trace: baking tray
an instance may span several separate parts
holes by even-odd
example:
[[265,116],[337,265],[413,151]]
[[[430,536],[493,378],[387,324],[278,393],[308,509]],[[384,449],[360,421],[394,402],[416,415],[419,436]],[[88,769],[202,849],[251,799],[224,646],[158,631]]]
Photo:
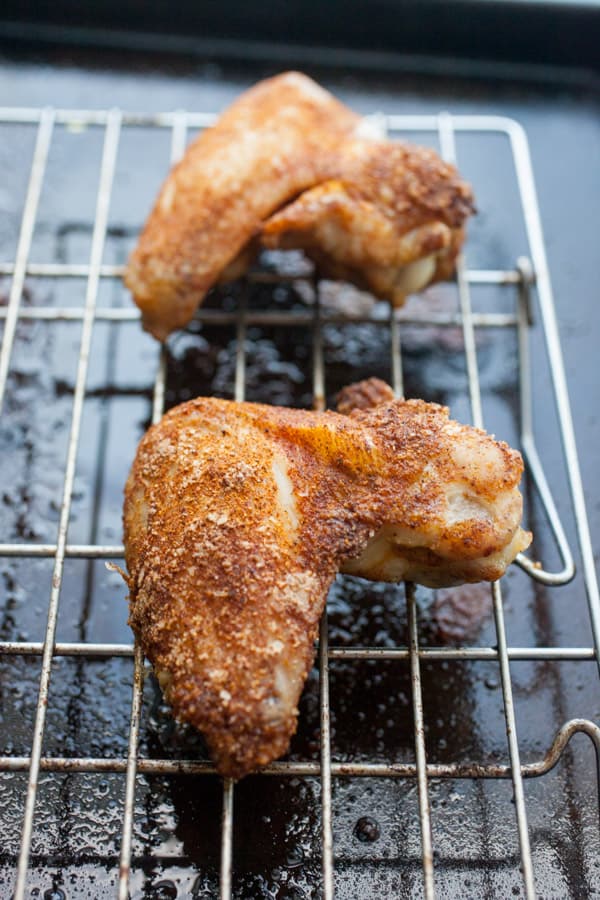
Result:
[[[3,123],[19,150],[6,190],[22,208],[21,228],[2,236],[7,257],[0,269],[7,279],[2,358],[5,534],[5,606],[2,644],[4,732],[2,830],[8,837],[2,860],[10,892],[19,865],[17,890],[61,891],[69,896],[126,896],[128,880],[133,896],[332,896],[412,895],[416,892],[505,896],[510,890],[585,896],[597,882],[597,784],[592,754],[565,750],[569,737],[581,731],[598,744],[595,716],[597,592],[527,142],[517,122],[492,116],[387,116],[389,132],[435,144],[474,182],[481,209],[455,286],[439,286],[397,315],[355,292],[316,283],[300,262],[272,260],[247,283],[211,297],[188,332],[172,341],[151,384],[157,346],[143,333],[119,279],[126,254],[167,165],[194,130],[211,122],[213,114],[140,114],[95,110],[2,110]],[[553,473],[553,492],[563,479],[572,488],[573,511],[557,511],[526,481],[527,517],[536,533],[535,551],[562,582],[569,579],[568,542],[557,523],[573,514],[578,528],[580,573],[572,583],[552,590],[514,568],[493,595],[471,588],[450,592],[399,589],[340,578],[332,592],[320,636],[318,672],[309,681],[290,759],[236,786],[216,780],[198,737],[174,726],[128,637],[122,586],[102,565],[103,558],[120,559],[120,491],[141,430],[167,406],[201,393],[305,406],[363,375],[380,375],[410,396],[449,402],[456,418],[478,422],[523,448],[537,471],[527,406],[531,320],[543,323],[549,358],[534,361],[534,381],[553,383],[559,415],[548,401],[543,414],[566,449],[564,469]]]

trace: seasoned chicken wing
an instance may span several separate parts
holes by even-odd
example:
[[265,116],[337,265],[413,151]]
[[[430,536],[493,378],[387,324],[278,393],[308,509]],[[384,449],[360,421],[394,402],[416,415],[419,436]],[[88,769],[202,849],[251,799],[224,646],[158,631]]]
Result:
[[[472,210],[471,192],[452,167],[442,163],[432,151],[367,139],[361,118],[304,75],[292,72],[261,82],[245,93],[189,147],[183,159],[169,174],[128,263],[125,280],[141,310],[144,327],[162,341],[173,330],[187,324],[208,290],[215,284],[242,275],[262,241],[267,246],[303,246],[327,271],[366,285],[397,302],[410,290],[449,274],[463,235],[462,224]],[[365,245],[381,241],[380,250]],[[286,204],[297,199],[286,213]]]
[[219,772],[237,778],[284,754],[296,727],[298,701],[315,653],[313,646],[329,586],[339,570],[382,580],[409,579],[433,586],[499,578],[516,554],[528,545],[531,536],[521,530],[521,455],[482,431],[451,421],[446,408],[420,401],[393,400],[383,383],[370,381],[344,392],[340,407],[348,414],[311,412],[199,397],[172,410],[143,437],[127,483],[124,510],[125,544],[130,593],[130,621],[177,717],[203,731]]

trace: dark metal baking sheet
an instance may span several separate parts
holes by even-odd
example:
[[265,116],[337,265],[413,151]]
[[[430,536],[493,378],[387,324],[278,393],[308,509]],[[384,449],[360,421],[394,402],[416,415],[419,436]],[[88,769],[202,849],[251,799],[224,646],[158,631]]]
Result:
[[[599,439],[597,352],[600,329],[594,298],[600,185],[597,165],[600,137],[594,98],[579,94],[483,86],[396,74],[388,77],[316,72],[356,109],[396,112],[485,111],[512,115],[524,124],[530,136],[596,549],[600,532],[600,496],[596,474]],[[76,359],[78,323],[31,323],[19,325],[6,419],[0,432],[3,531],[15,539],[54,540]],[[96,324],[69,540],[119,542],[120,490],[137,440],[148,423],[156,348],[136,325]],[[274,65],[251,68],[137,57],[128,68],[117,55],[100,53],[91,59],[70,49],[36,58],[4,58],[0,71],[11,104],[215,110]],[[123,799],[122,775],[45,775],[40,788],[30,883],[34,896],[100,897],[113,895]],[[216,895],[221,793],[216,778],[139,777],[137,798],[132,893],[139,898]],[[236,897],[319,897],[320,868],[318,781],[310,779],[249,778],[236,791],[234,855]],[[334,828],[338,897],[418,896],[421,872],[416,786],[412,780],[341,779],[334,784]],[[445,782],[431,784],[436,869],[441,897],[519,896],[519,859],[510,782]],[[595,773],[590,746],[579,738],[553,773],[525,784],[538,886],[542,896],[590,897],[600,885]],[[332,663],[333,757],[407,760],[413,757],[408,663]],[[45,752],[72,755],[126,754],[132,662],[61,659],[54,666]],[[507,759],[497,663],[423,664],[429,761]],[[87,262],[96,183],[90,175],[99,155],[99,134],[63,133],[54,146],[31,259]],[[512,663],[522,761],[540,759],[561,723],[572,716],[600,717],[597,674],[593,662]],[[472,266],[511,265],[522,250],[522,232],[505,148],[493,147],[484,154],[461,140],[458,149],[461,165],[480,197],[480,216],[472,231],[467,258]],[[506,580],[506,618],[510,643],[585,646],[591,643],[585,601],[579,583],[555,591],[534,586],[516,570]],[[122,585],[99,561],[68,560],[60,608],[58,640],[128,641]],[[124,141],[119,158],[105,262],[122,262],[167,165],[168,149],[141,137]],[[407,642],[403,592],[341,578],[330,599],[331,644]],[[248,399],[303,404],[309,401],[310,334],[298,335],[253,328],[248,375]],[[407,394],[449,402],[457,415],[466,417],[464,358],[459,335],[430,329],[406,332],[404,357]],[[201,392],[230,393],[234,381],[234,329],[206,326],[173,342],[168,375],[168,405]],[[50,561],[2,561],[1,638],[41,640],[51,571]],[[502,436],[515,441],[516,346],[509,335],[481,332],[478,343],[487,423]],[[363,325],[325,328],[328,392],[363,373],[389,377],[384,332]],[[3,753],[28,753],[40,660],[3,658],[0,677]],[[538,328],[534,328],[536,429],[568,533],[573,539],[573,524]],[[146,683],[141,752],[150,756],[195,756],[204,752],[198,738],[174,727],[151,679]],[[22,163],[31,137],[22,132],[15,142],[0,140],[5,185],[0,251],[10,258],[23,197]],[[25,782],[20,774],[0,778],[0,831],[8,836],[0,860],[4,879],[14,866]],[[439,598],[419,590],[422,643],[434,645],[452,638],[453,618]],[[313,678],[303,698],[300,730],[292,749],[297,757],[317,759],[318,700]],[[25,303],[80,304],[81,284],[37,281],[29,285]],[[453,638],[486,646],[495,639],[486,617],[471,634],[458,627]],[[507,302],[499,288],[476,289],[474,307],[490,309]],[[129,304],[125,290],[117,283],[102,284],[100,306]],[[534,499],[530,496],[536,528],[552,563],[552,548]],[[299,300],[286,290],[271,301],[284,307]],[[360,821],[374,818],[380,835],[371,843],[360,838],[377,833]],[[439,288],[435,303],[450,302],[447,289]]]

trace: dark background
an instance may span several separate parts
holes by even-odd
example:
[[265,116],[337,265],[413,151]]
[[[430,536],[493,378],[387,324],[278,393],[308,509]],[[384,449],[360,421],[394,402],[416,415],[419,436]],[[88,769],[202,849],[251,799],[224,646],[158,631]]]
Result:
[[520,2],[516,0],[372,0],[368,3],[352,0],[341,3],[330,0],[281,0],[265,3],[242,3],[237,0],[169,3],[143,0],[105,0],[99,3],[82,4],[74,0],[55,0],[51,3],[4,0],[2,17],[13,24],[12,34],[18,34],[17,25],[21,25],[23,33],[32,23],[47,29],[92,29],[104,32],[103,39],[119,40],[118,33],[137,31],[136,42],[144,39],[139,35],[186,38],[189,48],[194,41],[269,42],[277,46],[298,45],[370,51],[374,57],[383,53],[459,58],[483,61],[498,60],[531,64],[566,65],[599,70],[598,50],[600,34],[597,2]]

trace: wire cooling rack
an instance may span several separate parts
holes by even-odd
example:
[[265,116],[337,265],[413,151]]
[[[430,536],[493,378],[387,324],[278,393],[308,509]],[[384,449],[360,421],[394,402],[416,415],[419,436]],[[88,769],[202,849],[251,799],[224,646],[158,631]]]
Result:
[[[588,735],[600,756],[600,729],[591,719],[566,720],[546,754],[533,762],[521,764],[510,665],[516,660],[597,661],[600,644],[600,602],[548,270],[527,139],[519,124],[509,119],[482,115],[454,116],[445,113],[438,116],[382,116],[390,136],[429,133],[436,135],[444,158],[456,162],[456,135],[497,134],[509,140],[529,246],[527,254],[513,269],[469,269],[459,260],[456,286],[457,312],[424,314],[418,323],[462,329],[472,423],[484,427],[476,339],[477,329],[512,329],[518,335],[521,447],[563,562],[560,572],[549,572],[522,556],[518,562],[532,578],[546,585],[566,584],[574,575],[573,557],[536,450],[533,427],[528,330],[536,301],[542,321],[576,526],[592,639],[590,647],[516,647],[507,645],[501,582],[491,585],[496,646],[421,647],[414,587],[406,584],[409,646],[388,648],[329,646],[327,613],[323,616],[319,634],[320,760],[275,762],[264,770],[264,776],[313,776],[320,779],[322,847],[322,896],[333,899],[335,884],[335,848],[332,835],[332,779],[343,776],[417,779],[424,897],[435,897],[434,847],[428,786],[431,779],[512,779],[524,895],[537,895],[523,779],[544,775],[557,764],[571,737],[578,731]],[[171,132],[171,162],[180,158],[190,131],[213,123],[214,115],[179,112],[154,115],[123,113],[118,110],[0,109],[0,124],[33,127],[37,132],[15,258],[0,264],[0,274],[11,278],[8,302],[0,310],[4,325],[0,363],[0,405],[5,397],[17,327],[22,321],[80,320],[81,334],[56,542],[48,544],[25,542],[0,544],[0,557],[52,558],[53,570],[44,638],[42,642],[1,641],[0,656],[42,657],[31,749],[27,756],[0,756],[0,772],[27,773],[20,845],[14,885],[14,900],[25,898],[40,773],[123,773],[125,795],[116,895],[124,900],[129,894],[137,775],[214,775],[209,762],[141,757],[138,751],[145,663],[139,648],[126,644],[55,641],[65,560],[121,558],[122,546],[67,542],[94,324],[103,321],[121,323],[138,319],[135,308],[103,308],[97,303],[101,281],[121,278],[122,266],[103,263],[111,194],[122,131],[143,128]],[[375,660],[408,660],[410,668],[414,730],[414,761],[406,763],[336,761],[330,751],[329,663],[334,660]],[[63,757],[43,755],[51,675],[56,657],[99,658],[134,657],[128,752],[126,758]],[[509,762],[428,763],[421,677],[422,662],[454,662],[460,660],[496,661],[499,665]],[[29,258],[50,147],[57,128],[100,128],[104,138],[89,263],[37,263]],[[315,408],[325,407],[325,368],[322,333],[326,323],[361,321],[361,316],[326,312],[319,301],[319,284],[315,283],[315,304],[305,311],[250,311],[243,298],[235,311],[200,309],[198,321],[233,326],[237,337],[234,398],[244,400],[248,327],[258,324],[313,328],[312,387]],[[31,306],[22,303],[26,279],[73,279],[85,284],[85,303],[77,307]],[[232,897],[234,799],[235,785],[227,779],[223,783],[219,896],[224,900]],[[412,321],[406,311],[393,311],[378,325],[389,330],[391,380],[398,395],[403,389],[401,329]],[[471,303],[472,285],[501,286],[517,295],[516,312],[474,312]],[[152,421],[160,419],[165,403],[166,351],[157,351],[159,358],[152,405]],[[253,281],[278,281],[278,275],[256,274]]]

